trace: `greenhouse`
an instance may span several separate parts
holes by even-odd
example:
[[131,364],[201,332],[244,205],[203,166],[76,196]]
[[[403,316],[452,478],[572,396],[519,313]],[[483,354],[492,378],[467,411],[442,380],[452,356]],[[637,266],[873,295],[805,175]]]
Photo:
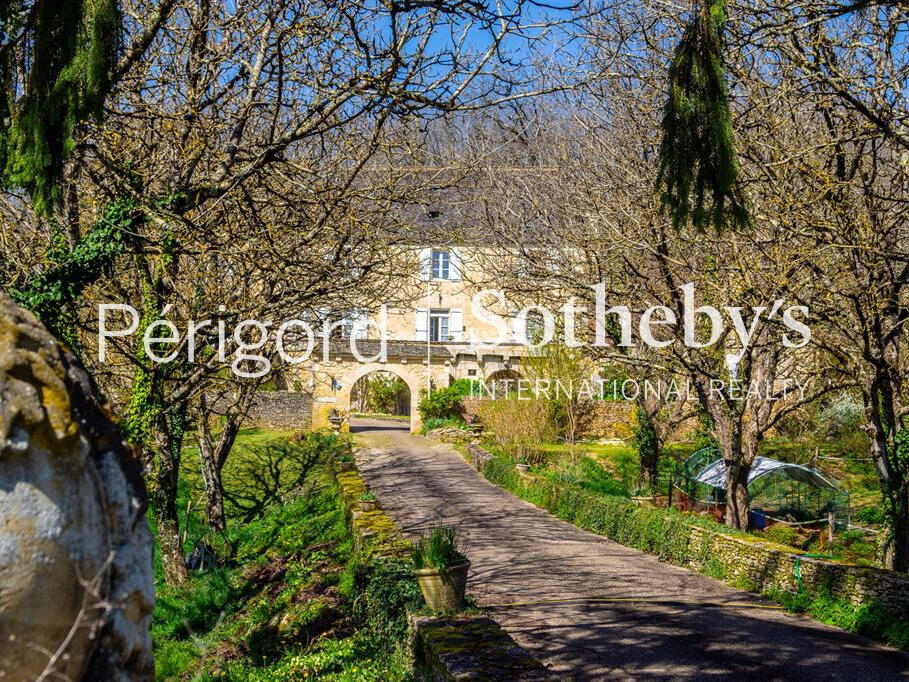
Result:
[[[748,478],[749,507],[753,512],[761,513],[769,520],[806,525],[828,521],[828,512],[833,512],[836,525],[846,527],[849,522],[849,494],[837,480],[813,467],[780,461],[765,457],[756,457]],[[726,469],[718,448],[708,447],[697,451],[684,462],[676,478],[675,486],[683,495],[679,506],[696,510],[725,506],[726,486]]]

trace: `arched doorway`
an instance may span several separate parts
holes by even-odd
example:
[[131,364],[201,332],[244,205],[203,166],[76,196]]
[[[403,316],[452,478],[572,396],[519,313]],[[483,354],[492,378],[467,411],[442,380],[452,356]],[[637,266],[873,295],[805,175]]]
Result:
[[363,375],[354,382],[351,388],[349,409],[351,414],[374,414],[398,417],[411,416],[411,391],[406,381],[395,373],[384,370],[376,370]]

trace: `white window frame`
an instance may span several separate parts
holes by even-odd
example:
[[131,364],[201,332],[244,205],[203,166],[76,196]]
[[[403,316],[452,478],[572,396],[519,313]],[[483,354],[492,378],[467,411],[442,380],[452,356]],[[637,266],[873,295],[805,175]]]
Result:
[[[445,343],[451,340],[451,309],[432,309],[429,313],[428,328],[429,340],[433,342]],[[444,322],[444,339],[442,334],[443,330],[443,320]]]
[[447,280],[451,279],[452,269],[452,255],[451,251],[443,249],[432,249],[430,255],[430,263],[432,280]]

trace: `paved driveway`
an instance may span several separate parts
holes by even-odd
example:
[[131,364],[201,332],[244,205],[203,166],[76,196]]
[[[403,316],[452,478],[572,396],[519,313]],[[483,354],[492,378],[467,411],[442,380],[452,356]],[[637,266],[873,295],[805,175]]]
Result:
[[572,526],[494,486],[477,473],[452,448],[409,434],[406,428],[387,422],[355,419],[351,428],[362,447],[357,459],[363,477],[389,513],[411,537],[440,520],[459,525],[472,565],[468,590],[515,638],[554,671],[571,679],[707,679],[882,680],[909,677],[909,657],[861,638],[769,607],[748,594]]

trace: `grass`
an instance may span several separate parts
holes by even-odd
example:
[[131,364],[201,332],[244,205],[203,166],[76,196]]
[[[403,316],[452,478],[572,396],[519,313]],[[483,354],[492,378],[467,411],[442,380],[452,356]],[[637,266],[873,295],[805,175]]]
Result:
[[[395,680],[407,678],[404,638],[407,608],[418,608],[422,603],[409,563],[401,561],[373,560],[357,555],[336,484],[323,458],[306,473],[306,485],[284,499],[273,502],[247,523],[238,520],[237,510],[229,510],[231,518],[226,541],[217,545],[223,560],[216,571],[192,574],[185,586],[171,587],[164,584],[157,565],[158,594],[152,629],[157,680],[280,680],[315,679],[350,680]],[[287,442],[288,433],[244,431],[230,458],[255,465],[261,448]],[[190,534],[204,532],[204,519],[192,507],[189,513]],[[180,488],[185,498],[195,493],[189,480]]]
[[462,419],[454,417],[444,418],[446,417],[433,417],[422,423],[421,430],[421,434],[425,435],[429,431],[442,428],[451,428],[465,431],[468,427],[467,423]]
[[459,549],[459,543],[456,529],[450,526],[436,525],[431,528],[428,534],[424,535],[415,542],[411,554],[414,567],[417,569],[430,568],[441,570],[464,563],[466,558]]
[[[824,439],[810,434],[800,439],[771,438],[762,443],[761,455],[781,460],[817,466],[838,479],[850,493],[854,522],[873,529],[879,525],[881,495],[878,481],[867,453],[867,440],[862,433]],[[535,473],[557,482],[573,485],[594,493],[627,497],[634,493],[638,482],[639,460],[633,447],[623,442],[582,442],[572,447],[564,443],[543,445],[545,460],[543,465],[534,468]],[[832,545],[825,541],[822,546],[819,531],[801,531],[783,524],[769,527],[765,532],[755,531],[753,535],[806,552],[822,552],[856,565],[878,566],[876,540],[859,530],[839,531]],[[697,447],[692,443],[671,443],[664,449],[664,456],[660,463],[661,481],[668,481],[668,470],[686,459]],[[504,454],[500,448],[489,446],[489,450]],[[667,490],[657,490],[663,495]]]
[[813,595],[806,592],[795,594],[783,591],[773,590],[764,592],[762,596],[780,603],[788,612],[805,614],[818,621],[883,642],[900,649],[909,649],[909,621],[895,617],[878,602],[874,601],[858,605],[842,600],[835,599],[828,594],[819,594]]

